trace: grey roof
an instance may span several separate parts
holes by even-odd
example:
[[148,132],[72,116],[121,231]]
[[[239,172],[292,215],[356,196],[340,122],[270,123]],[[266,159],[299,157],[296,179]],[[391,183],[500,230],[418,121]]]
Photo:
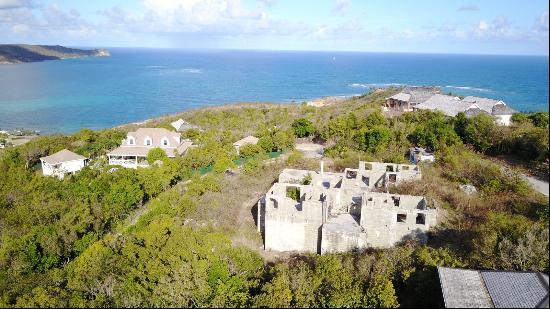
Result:
[[469,108],[464,112],[468,117],[473,117],[478,115],[481,114],[491,114],[483,110],[476,106],[474,106]]
[[424,102],[430,98],[435,94],[439,93],[439,89],[435,87],[405,87],[402,92],[405,93],[412,95],[409,102],[412,106],[413,105],[419,104]]
[[394,95],[389,98],[390,99],[396,100],[400,101],[409,102],[411,95],[406,93],[401,92],[399,93]]
[[493,304],[479,272],[475,270],[455,269],[454,268],[438,267],[438,270],[445,307],[450,308],[492,308]]
[[64,149],[60,151],[49,156],[43,157],[42,156],[41,160],[51,165],[59,164],[59,163],[77,160],[84,160],[88,158],[70,151],[66,149]]
[[548,308],[548,275],[534,272],[490,271],[483,271],[438,267],[439,278],[446,307],[485,307],[508,308]]
[[197,129],[198,127],[198,126],[191,124],[187,122],[180,118],[176,121],[171,123],[172,127],[173,127],[177,130],[175,131],[183,131],[191,129]]
[[495,105],[492,109],[492,115],[511,115],[518,112],[513,109],[504,104],[505,105],[500,104],[499,105]]
[[516,111],[508,107],[504,101],[487,98],[478,97],[472,96],[466,96],[462,101],[471,103],[475,104],[482,110],[490,114],[495,115],[511,115],[517,112]]
[[515,272],[493,271],[481,271],[481,275],[485,283],[487,289],[496,308],[540,308],[544,305],[548,308],[548,275],[531,272]]
[[424,109],[436,111],[440,111],[449,116],[456,116],[459,112],[463,112],[473,105],[472,103],[464,102],[457,97],[446,95],[436,94],[424,102],[414,106],[415,109]]

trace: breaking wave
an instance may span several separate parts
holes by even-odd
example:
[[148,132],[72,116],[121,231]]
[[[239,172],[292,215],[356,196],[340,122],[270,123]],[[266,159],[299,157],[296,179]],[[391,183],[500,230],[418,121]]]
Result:
[[202,70],[201,69],[191,68],[185,68],[181,70],[182,72],[187,73],[198,74],[202,73]]
[[405,84],[397,83],[351,83],[353,84],[349,84],[348,87],[357,88],[363,88],[382,87],[401,86],[405,86]]
[[460,86],[446,85],[448,86],[444,86],[444,88],[458,89],[463,90],[475,91],[482,92],[490,92],[493,90],[483,88],[479,88],[466,86]]

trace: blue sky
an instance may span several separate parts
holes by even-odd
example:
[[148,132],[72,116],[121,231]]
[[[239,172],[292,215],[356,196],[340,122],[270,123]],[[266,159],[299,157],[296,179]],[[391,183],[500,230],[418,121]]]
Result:
[[58,44],[72,46],[117,47],[208,48],[289,50],[326,50],[392,52],[493,54],[537,54],[548,55],[549,34],[548,1],[539,0],[517,1],[430,1],[424,0],[404,1],[342,0],[103,0],[86,1],[65,0],[0,0],[0,43]]

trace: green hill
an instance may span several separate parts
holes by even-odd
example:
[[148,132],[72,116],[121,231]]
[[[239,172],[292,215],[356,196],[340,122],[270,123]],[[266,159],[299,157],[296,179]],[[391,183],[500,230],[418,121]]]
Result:
[[110,56],[110,53],[106,49],[83,50],[65,47],[57,45],[53,46],[45,45],[10,44],[9,44],[0,44],[0,64],[24,63],[29,62],[37,62],[47,60],[56,60],[68,58],[73,58],[89,56]]

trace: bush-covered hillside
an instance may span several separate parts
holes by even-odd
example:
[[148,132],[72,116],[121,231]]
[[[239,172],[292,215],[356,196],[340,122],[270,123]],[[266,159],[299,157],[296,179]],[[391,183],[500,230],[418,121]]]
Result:
[[[548,199],[530,188],[517,173],[517,168],[548,171],[548,114],[515,115],[513,127],[498,127],[487,117],[465,118],[462,114],[452,119],[432,112],[409,113],[388,120],[380,110],[381,102],[395,89],[370,93],[338,104],[318,108],[305,105],[246,104],[188,111],[181,114],[151,121],[143,126],[169,127],[170,122],[180,117],[201,127],[204,131],[192,129],[181,134],[200,145],[175,160],[157,156],[164,164],[146,169],[131,170],[106,166],[105,153],[118,145],[128,130],[135,129],[135,125],[100,131],[83,130],[71,136],[44,136],[18,147],[3,149],[0,156],[0,307],[111,307],[245,307],[382,307],[437,306],[441,303],[436,266],[539,271],[548,273]],[[396,192],[424,195],[440,206],[442,223],[433,232],[425,247],[411,241],[391,249],[319,256],[308,254],[277,254],[263,252],[261,239],[254,224],[253,207],[285,167],[318,169],[318,163],[292,150],[296,136],[325,141],[328,166],[334,170],[357,166],[359,160],[379,160],[389,162],[405,162],[407,149],[414,144],[436,150],[437,163],[422,166],[424,182],[403,184],[391,189]],[[74,176],[60,180],[44,177],[36,169],[39,158],[64,148],[92,157],[92,164]],[[231,144],[250,133],[260,138],[259,147],[246,147],[239,157]],[[468,195],[459,189],[460,184],[471,184],[478,189],[477,195]],[[496,156],[518,165],[505,168],[494,161]],[[266,153],[285,150],[283,157],[270,159]]]

